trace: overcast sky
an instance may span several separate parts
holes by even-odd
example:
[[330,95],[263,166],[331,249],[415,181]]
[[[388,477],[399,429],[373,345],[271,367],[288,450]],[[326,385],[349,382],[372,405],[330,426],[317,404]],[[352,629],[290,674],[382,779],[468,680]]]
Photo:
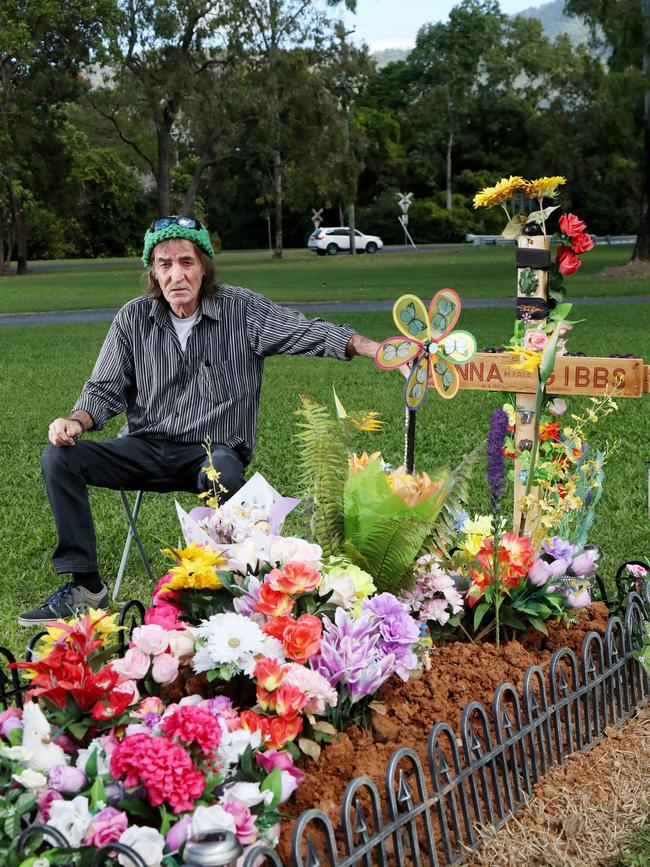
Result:
[[[446,19],[451,9],[457,4],[457,0],[357,0],[357,12],[353,15],[349,13],[345,14],[346,25],[355,27],[355,41],[365,41],[372,51],[395,47],[410,47],[414,45],[417,31],[423,24]],[[531,7],[542,5],[538,0],[501,0],[500,5],[502,11],[508,14],[515,14]]]

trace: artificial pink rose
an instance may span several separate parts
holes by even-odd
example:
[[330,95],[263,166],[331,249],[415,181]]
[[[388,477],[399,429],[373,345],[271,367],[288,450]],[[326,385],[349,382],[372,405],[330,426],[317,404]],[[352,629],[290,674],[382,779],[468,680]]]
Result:
[[105,808],[95,815],[89,825],[84,838],[85,845],[93,845],[98,849],[110,843],[117,842],[128,826],[128,818],[126,813],[110,806]]
[[302,782],[304,778],[304,774],[299,769],[295,767],[292,757],[288,751],[278,751],[274,749],[269,749],[263,753],[257,752],[255,758],[258,765],[270,773],[275,768],[279,768],[281,779],[281,792],[280,803],[284,803],[293,793]]
[[194,638],[190,633],[185,630],[175,630],[169,632],[169,652],[181,663],[187,663],[194,655]]
[[542,353],[548,342],[548,337],[545,332],[540,329],[530,329],[525,331],[523,342],[525,348]]
[[176,853],[187,840],[188,836],[188,829],[193,819],[190,815],[186,815],[171,826],[165,838],[166,843],[171,853]]
[[235,822],[237,837],[242,845],[249,845],[255,842],[257,838],[258,832],[254,817],[249,807],[240,801],[236,800],[232,800],[222,805],[223,809],[232,816]]
[[540,587],[546,584],[551,574],[552,574],[548,564],[545,560],[537,559],[529,569],[528,576],[529,581],[534,585]]
[[638,578],[643,578],[647,576],[649,570],[644,566],[637,564],[632,563],[628,563],[626,566],[627,570],[633,577]]
[[179,620],[179,610],[177,606],[169,603],[160,601],[153,607],[146,610],[144,619],[145,625],[157,625],[166,630],[177,630],[182,629],[186,626],[183,621]]
[[136,648],[145,654],[152,655],[157,655],[162,653],[168,649],[168,639],[167,630],[157,624],[149,624],[135,628],[131,637],[131,646]]
[[179,665],[179,661],[169,653],[162,653],[154,657],[152,669],[152,676],[154,681],[161,685],[166,685],[173,682],[176,678],[178,674]]
[[164,705],[161,699],[156,696],[149,696],[141,701],[134,713],[135,716],[142,719],[150,715],[161,717],[164,710]]
[[559,225],[562,232],[572,238],[585,232],[586,226],[585,222],[579,219],[576,215],[570,213],[568,214],[563,214],[560,218]]
[[50,810],[52,801],[63,800],[63,795],[59,792],[53,789],[46,789],[38,798],[36,803],[38,808],[37,822],[48,823],[50,816]]
[[582,233],[571,238],[571,244],[576,254],[582,254],[590,250],[594,247],[594,242],[590,235],[586,233]]
[[75,794],[82,790],[86,784],[86,776],[80,769],[63,764],[59,764],[52,768],[49,773],[48,782],[49,786],[59,792],[67,794]]
[[22,728],[22,710],[17,708],[8,708],[0,713],[0,733],[3,737],[8,738],[11,731],[18,728]]
[[112,668],[119,674],[124,677],[131,679],[141,679],[145,677],[149,669],[151,660],[149,655],[143,652],[136,647],[132,647],[128,649],[123,657],[113,661]]
[[557,248],[556,261],[561,275],[569,275],[575,273],[581,265],[581,261],[579,257],[575,255],[570,247],[562,245]]

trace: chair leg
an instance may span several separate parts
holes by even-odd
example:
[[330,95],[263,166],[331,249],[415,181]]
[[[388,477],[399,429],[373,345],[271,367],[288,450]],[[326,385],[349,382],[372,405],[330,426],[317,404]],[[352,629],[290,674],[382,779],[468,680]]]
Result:
[[113,601],[117,601],[122,581],[125,573],[132,541],[135,540],[141,560],[150,581],[154,581],[153,573],[140,536],[137,530],[137,519],[144,492],[141,490],[137,492],[133,509],[132,511],[124,489],[119,490],[120,495],[129,526],[120,564],[116,578],[113,593]]

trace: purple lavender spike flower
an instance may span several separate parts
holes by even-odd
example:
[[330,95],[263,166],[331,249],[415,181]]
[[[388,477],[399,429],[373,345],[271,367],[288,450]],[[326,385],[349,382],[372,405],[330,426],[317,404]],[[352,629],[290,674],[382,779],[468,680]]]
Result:
[[503,452],[505,440],[508,428],[508,417],[505,411],[497,408],[491,415],[487,444],[487,481],[492,509],[495,510],[504,490],[505,476],[505,464]]

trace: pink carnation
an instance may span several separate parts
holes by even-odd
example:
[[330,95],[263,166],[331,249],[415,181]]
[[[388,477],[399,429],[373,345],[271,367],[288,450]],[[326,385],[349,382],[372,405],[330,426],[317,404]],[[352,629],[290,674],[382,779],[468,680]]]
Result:
[[180,706],[174,712],[163,719],[161,729],[166,736],[188,745],[197,744],[205,754],[211,753],[218,747],[222,735],[222,731],[218,721],[208,710],[195,706]]
[[156,807],[167,801],[175,814],[194,809],[194,802],[202,795],[205,785],[203,777],[195,767],[190,757],[182,747],[163,737],[155,737],[142,733],[125,736],[123,741],[116,746],[110,759],[110,772],[116,780],[124,774],[124,784],[127,789],[143,785],[152,806]]
[[85,834],[84,843],[88,845],[93,845],[98,849],[110,843],[117,842],[128,826],[128,819],[127,814],[112,807],[106,807],[94,816]]
[[302,665],[294,663],[289,665],[289,670],[282,682],[296,687],[308,696],[308,702],[302,711],[307,714],[320,715],[324,714],[327,707],[336,707],[339,695],[326,678],[319,673]]
[[258,833],[254,817],[249,807],[241,802],[234,799],[222,805],[223,809],[231,815],[235,822],[237,837],[242,845],[249,845],[255,842]]

